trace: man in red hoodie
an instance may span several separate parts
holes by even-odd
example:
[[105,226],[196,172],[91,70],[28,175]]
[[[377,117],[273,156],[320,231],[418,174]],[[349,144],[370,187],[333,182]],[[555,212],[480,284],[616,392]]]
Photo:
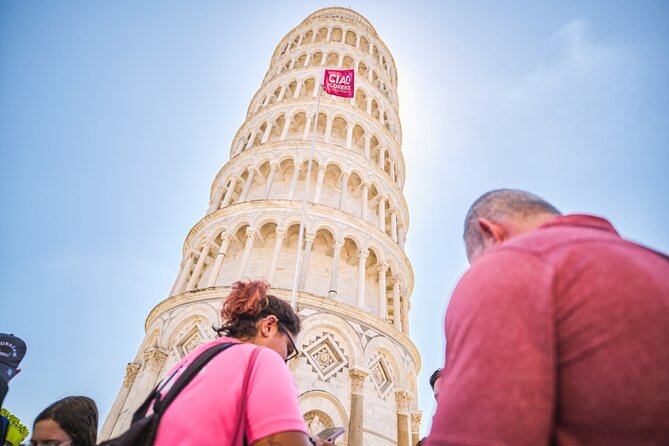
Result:
[[464,238],[471,266],[454,290],[446,317],[446,365],[439,384],[438,405],[426,446],[459,445],[669,445],[669,259],[663,254],[622,239],[608,220],[588,215],[561,215],[551,204],[531,193],[514,190],[497,190],[483,195],[471,207],[466,218]]

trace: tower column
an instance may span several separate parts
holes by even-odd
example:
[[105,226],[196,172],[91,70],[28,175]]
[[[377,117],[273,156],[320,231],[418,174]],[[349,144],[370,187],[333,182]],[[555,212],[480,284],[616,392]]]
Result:
[[306,140],[309,138],[309,134],[312,121],[312,117],[311,116],[307,116],[307,117],[304,130],[303,137],[302,139]]
[[288,196],[288,200],[293,200],[295,193],[296,188],[299,177],[300,171],[301,173],[302,165],[300,164],[294,164],[294,168],[291,180]]
[[264,133],[261,140],[261,144],[263,144],[267,143],[268,140],[274,125],[274,123],[270,122],[268,122]]
[[364,382],[369,373],[359,368],[352,368],[348,370],[351,381],[351,404],[350,417],[348,429],[348,446],[363,446],[363,433],[364,411]]
[[202,246],[199,258],[192,275],[191,276],[186,288],[189,290],[194,289],[197,285],[205,263],[208,253],[209,249],[209,245],[206,241]]
[[402,327],[402,332],[408,336],[409,336],[409,321],[408,317],[409,313],[409,303],[407,294],[402,292],[401,297],[401,305],[402,311],[401,315]]
[[221,234],[221,244],[215,260],[207,286],[211,287],[215,286],[219,274],[226,254],[229,246],[229,242],[230,234],[226,232]]
[[367,219],[368,211],[368,197],[369,187],[367,184],[363,184],[362,186],[361,203],[361,217],[364,221],[365,220]]
[[193,265],[194,260],[190,252],[186,253],[185,263],[182,261],[182,267],[177,281],[173,287],[170,295],[181,293],[185,283]]
[[221,207],[227,207],[230,203],[232,198],[232,194],[236,186],[238,180],[238,176],[233,176],[230,181],[230,183],[226,191]]
[[164,364],[167,357],[167,351],[161,347],[153,346],[144,350],[143,355],[143,363],[132,387],[133,393],[141,396],[139,400],[135,401],[135,406],[130,408],[129,414],[130,418],[152,389],[155,387],[157,378]]
[[223,190],[221,187],[220,189],[216,189],[216,190],[212,198],[212,201],[210,206],[208,209],[207,214],[208,214],[215,211],[215,210],[219,209],[221,201],[223,194]]
[[284,86],[282,86],[280,90],[279,97],[278,95],[277,102],[281,102],[284,98],[286,90],[286,87]]
[[249,192],[254,179],[255,171],[255,167],[251,166],[249,166],[248,171],[248,175],[241,194],[239,198],[239,202],[241,202],[246,201]]
[[338,240],[333,243],[333,248],[334,252],[333,257],[333,262],[331,275],[330,282],[330,288],[328,294],[330,298],[336,297],[338,288],[339,267],[341,256],[341,251],[345,242]]
[[389,265],[387,262],[384,262],[379,265],[378,270],[379,295],[378,310],[378,316],[383,320],[387,320],[387,299],[386,290],[387,286],[386,279],[386,275]]
[[403,251],[404,248],[405,242],[405,231],[404,226],[400,225],[398,231],[398,243],[400,247]]
[[348,180],[350,173],[348,172],[342,172],[341,179],[341,189],[339,203],[339,208],[340,210],[344,210],[347,195],[348,185]]
[[252,147],[254,141],[257,134],[257,130],[253,129],[251,133],[245,149],[248,149]]
[[422,412],[415,412],[411,414],[411,438],[412,436],[411,442],[412,446],[415,446],[419,442],[420,438],[420,427],[422,416]]
[[352,141],[353,131],[354,128],[352,124],[348,124],[347,126],[346,143],[346,147],[347,149],[351,149],[352,145]]
[[370,159],[370,153],[371,135],[367,133],[365,134],[364,147],[364,156],[366,159]]
[[270,165],[270,169],[264,194],[265,198],[265,199],[269,199],[270,194],[272,185],[274,179],[275,173],[278,167],[278,163],[276,162],[271,162]]
[[325,142],[329,144],[331,136],[333,121],[334,119],[330,116],[327,117],[324,139]]
[[401,320],[400,297],[400,285],[399,278],[396,274],[392,277],[393,291],[393,324],[398,330],[401,329]]
[[290,126],[292,122],[292,117],[286,117],[282,131],[280,138],[281,142],[282,141],[286,140]]
[[246,241],[241,262],[238,270],[237,277],[239,279],[244,278],[246,270],[256,235],[256,231],[251,229],[247,229],[246,234]]
[[281,249],[286,233],[286,229],[277,227],[276,230],[276,238],[273,252],[268,275],[266,280],[271,284],[273,281],[276,270]]
[[304,289],[308,273],[310,257],[313,245],[315,238],[315,234],[311,234],[307,233],[305,236],[305,242],[303,259],[301,268],[300,273],[299,284],[298,288],[303,291]]
[[390,213],[391,221],[391,234],[390,234],[393,241],[397,242],[397,213],[395,209],[391,209]]
[[405,391],[395,392],[397,407],[397,446],[411,446],[410,440],[411,442],[410,410],[409,405],[410,407],[411,396],[409,392]]
[[379,229],[383,232],[385,232],[385,200],[388,198],[384,195],[383,195],[379,197],[379,204],[378,212],[379,216],[378,225]]
[[314,203],[320,203],[320,200],[322,192],[322,188],[324,180],[326,169],[326,165],[321,164],[319,166],[314,195]]
[[103,425],[99,435],[99,440],[104,441],[109,438],[110,438],[121,412],[127,400],[128,395],[137,375],[139,371],[140,365],[135,363],[129,363],[126,368],[124,380],[121,388],[119,391],[107,418]]
[[358,307],[362,308],[364,304],[365,292],[366,260],[370,251],[365,250],[361,250],[358,254],[358,281],[357,298],[356,303]]

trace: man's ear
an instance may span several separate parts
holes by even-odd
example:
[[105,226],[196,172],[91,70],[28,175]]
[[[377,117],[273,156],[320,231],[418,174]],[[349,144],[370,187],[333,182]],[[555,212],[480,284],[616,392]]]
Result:
[[478,223],[480,228],[483,233],[484,245],[489,244],[495,245],[502,242],[508,238],[508,234],[506,228],[502,225],[498,223],[485,218],[479,218]]

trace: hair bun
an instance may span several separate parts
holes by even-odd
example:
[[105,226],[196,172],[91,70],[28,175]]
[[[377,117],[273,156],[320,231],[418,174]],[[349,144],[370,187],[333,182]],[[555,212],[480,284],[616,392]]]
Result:
[[224,303],[221,314],[224,321],[231,321],[246,316],[257,316],[268,304],[266,297],[268,283],[262,280],[255,280],[253,281],[238,281],[233,283],[231,292]]

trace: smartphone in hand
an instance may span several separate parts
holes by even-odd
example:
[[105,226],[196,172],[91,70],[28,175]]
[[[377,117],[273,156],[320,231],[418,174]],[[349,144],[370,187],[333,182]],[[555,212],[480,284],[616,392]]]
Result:
[[331,428],[327,428],[317,434],[317,436],[321,439],[331,442],[343,434],[347,430],[343,427],[333,427]]

